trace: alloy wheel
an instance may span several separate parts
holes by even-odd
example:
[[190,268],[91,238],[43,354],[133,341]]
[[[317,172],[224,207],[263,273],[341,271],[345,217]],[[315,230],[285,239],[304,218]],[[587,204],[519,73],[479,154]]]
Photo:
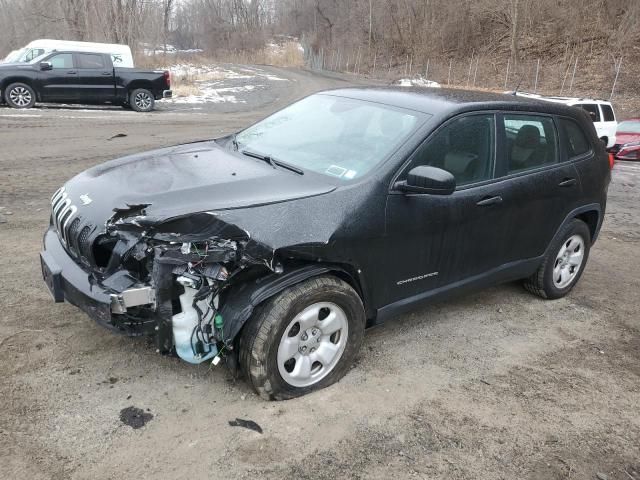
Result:
[[142,110],[146,110],[150,108],[152,103],[152,101],[151,97],[148,93],[144,92],[139,92],[134,96],[134,101],[137,107]]
[[32,97],[31,93],[28,89],[18,86],[14,88],[9,92],[9,97],[12,103],[19,107],[25,107],[29,105],[32,101]]

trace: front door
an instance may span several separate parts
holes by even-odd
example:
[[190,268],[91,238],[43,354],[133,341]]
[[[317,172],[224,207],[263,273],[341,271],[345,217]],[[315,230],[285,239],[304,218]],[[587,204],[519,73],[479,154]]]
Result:
[[513,207],[504,198],[505,182],[495,182],[496,134],[496,119],[493,113],[460,116],[451,120],[432,135],[416,152],[396,180],[403,180],[409,170],[420,165],[439,167],[452,173],[456,179],[457,187],[452,195],[406,194],[391,191],[387,203],[387,237],[389,246],[385,260],[389,274],[389,303],[421,294],[430,290],[462,282],[490,271],[504,263],[504,240],[509,228],[506,212]]
[[72,53],[58,53],[42,61],[51,63],[53,69],[40,71],[39,78],[41,97],[42,102],[65,102],[74,102],[77,97],[77,91],[78,73],[74,66]]

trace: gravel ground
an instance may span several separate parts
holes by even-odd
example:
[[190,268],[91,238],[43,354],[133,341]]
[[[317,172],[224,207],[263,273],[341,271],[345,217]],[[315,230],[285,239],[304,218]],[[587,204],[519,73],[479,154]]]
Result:
[[[526,293],[518,284],[508,284],[419,310],[369,331],[355,368],[338,384],[303,398],[284,402],[263,402],[241,381],[234,381],[223,368],[193,367],[175,358],[158,356],[148,341],[117,336],[99,327],[73,306],[53,304],[40,278],[38,254],[47,220],[49,196],[70,176],[102,161],[137,151],[216,136],[250,123],[287,102],[311,91],[344,84],[340,80],[272,68],[273,73],[288,79],[255,109],[240,108],[235,113],[215,107],[190,112],[165,106],[153,114],[138,114],[120,109],[41,108],[22,113],[0,107],[0,272],[0,361],[3,367],[0,379],[0,461],[2,478],[58,479],[259,478],[332,479],[336,478],[547,479],[640,479],[640,328],[638,274],[640,267],[640,163],[615,166],[605,224],[580,283],[567,298],[545,302]],[[228,425],[237,418],[255,422],[263,433],[251,429]]]

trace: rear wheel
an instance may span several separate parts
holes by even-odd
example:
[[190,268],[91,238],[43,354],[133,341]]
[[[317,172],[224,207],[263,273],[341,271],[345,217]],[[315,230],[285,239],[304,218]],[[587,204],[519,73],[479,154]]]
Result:
[[278,400],[293,398],[323,388],[336,382],[347,373],[361,345],[364,334],[365,318],[364,309],[359,296],[348,284],[336,278],[327,276],[308,280],[285,290],[271,299],[259,309],[245,327],[240,339],[239,351],[240,365],[255,390],[265,399]]
[[30,86],[23,83],[15,83],[8,86],[5,90],[5,101],[10,107],[20,109],[32,108],[36,102],[36,95],[34,91]]
[[525,288],[531,292],[543,298],[550,299],[560,298],[568,294],[579,280],[586,265],[590,249],[591,237],[589,228],[586,223],[578,219],[574,219],[564,227],[551,244],[549,250],[537,272],[524,283]]
[[155,105],[155,100],[153,94],[149,90],[145,89],[136,89],[131,92],[129,99],[129,104],[134,111],[141,112],[149,112],[153,110]]

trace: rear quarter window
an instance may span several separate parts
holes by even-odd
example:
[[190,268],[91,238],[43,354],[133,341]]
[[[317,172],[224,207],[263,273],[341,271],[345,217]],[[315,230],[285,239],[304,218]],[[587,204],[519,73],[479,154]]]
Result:
[[567,119],[559,119],[560,128],[562,129],[566,151],[569,159],[580,156],[587,153],[591,150],[591,145],[581,127],[574,121]]

